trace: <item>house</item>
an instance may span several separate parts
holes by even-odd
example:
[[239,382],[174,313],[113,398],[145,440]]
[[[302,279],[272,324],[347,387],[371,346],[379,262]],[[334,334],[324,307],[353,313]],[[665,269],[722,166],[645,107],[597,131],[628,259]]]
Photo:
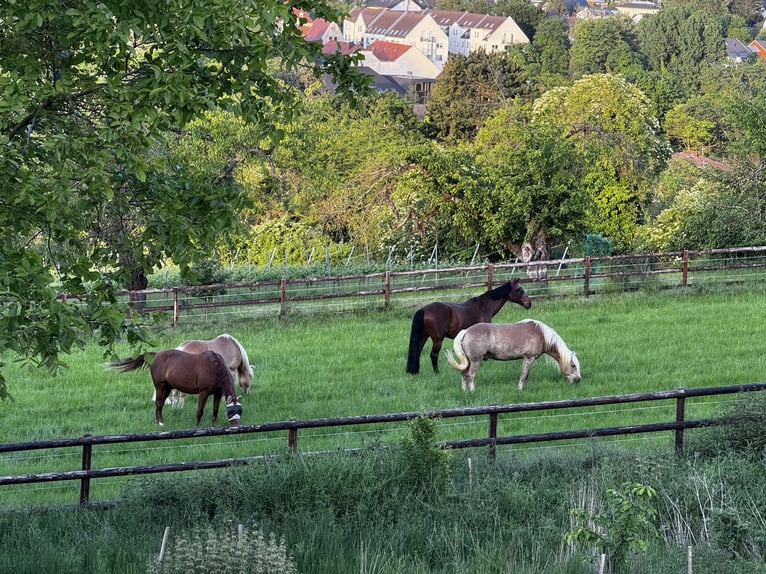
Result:
[[440,68],[423,55],[417,48],[397,43],[377,40],[368,47],[360,52],[364,55],[363,71],[372,75],[374,87],[380,91],[395,91],[403,95],[413,96],[416,104],[425,104],[436,79],[441,72]]
[[754,52],[740,40],[736,38],[725,38],[725,46],[727,57],[734,62],[742,62],[750,57],[754,57]]
[[467,54],[481,49],[488,53],[504,51],[511,44],[528,43],[529,39],[512,18],[456,11],[429,9],[419,12],[406,12],[373,8],[355,7],[343,23],[343,32],[345,40],[359,43],[366,47],[377,40],[401,43],[416,47],[441,69],[450,54]]
[[766,41],[758,40],[754,40],[748,44],[749,49],[756,54],[758,58],[766,58]]
[[424,10],[435,5],[435,0],[367,0],[361,3],[364,7],[377,8],[382,8],[391,10],[408,11],[416,12]]
[[528,43],[529,39],[512,18],[456,11],[440,10],[433,9],[426,11],[445,32],[448,38],[448,54],[459,54],[466,55],[478,50],[482,50],[488,53],[504,51],[510,44]]
[[369,47],[372,43],[378,40],[403,44],[418,48],[424,55],[441,69],[446,61],[448,54],[447,36],[427,12],[411,12],[355,7],[350,12],[348,17],[343,21],[343,32],[345,40],[360,44],[365,48]]
[[615,7],[618,12],[632,19],[637,22],[645,15],[652,15],[657,13],[661,10],[653,1],[645,1],[635,0],[637,1],[623,2],[618,2]]
[[308,14],[300,10],[297,14],[302,35],[307,41],[316,42],[324,45],[330,42],[337,42],[343,40],[343,34],[339,25],[334,22],[328,22],[321,18],[315,20],[310,18]]

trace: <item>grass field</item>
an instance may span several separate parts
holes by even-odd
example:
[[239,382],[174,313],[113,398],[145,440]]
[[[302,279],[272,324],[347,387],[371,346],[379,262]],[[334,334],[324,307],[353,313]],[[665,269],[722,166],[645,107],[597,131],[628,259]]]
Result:
[[[709,454],[698,441],[687,458],[672,457],[672,436],[664,434],[499,449],[497,463],[489,464],[482,450],[451,452],[448,489],[435,491],[412,482],[412,462],[396,448],[383,455],[371,448],[368,456],[286,457],[276,462],[222,470],[97,480],[91,484],[91,500],[121,500],[111,511],[73,510],[57,506],[78,501],[77,481],[0,487],[0,573],[136,573],[155,565],[164,526],[170,526],[176,540],[200,525],[215,529],[217,552],[195,547],[182,551],[194,568],[161,572],[208,572],[225,557],[226,529],[237,523],[283,538],[301,574],[514,573],[583,574],[593,572],[594,547],[565,544],[564,535],[572,526],[571,510],[603,511],[606,492],[626,493],[633,483],[655,488],[656,536],[635,525],[606,524],[608,534],[646,537],[646,551],[633,553],[624,573],[686,572],[686,548],[694,547],[696,574],[764,574],[764,468],[759,455]],[[441,361],[442,373],[433,375],[424,352],[418,377],[404,373],[412,309],[206,324],[205,328],[158,331],[155,348],[170,348],[186,338],[208,338],[227,331],[244,343],[256,371],[253,393],[243,398],[243,424],[277,421],[526,402],[766,381],[766,365],[761,348],[766,326],[759,315],[766,302],[766,292],[752,290],[723,293],[719,291],[645,292],[587,299],[536,299],[530,311],[507,305],[495,319],[506,323],[528,316],[551,325],[579,355],[584,381],[571,385],[544,359],[534,365],[523,393],[516,389],[520,363],[485,362],[479,370],[474,395],[461,391],[458,374]],[[102,368],[103,352],[94,345],[69,357],[69,369],[56,377],[12,363],[4,369],[14,401],[2,403],[1,442],[156,431],[148,371],[120,374]],[[94,468],[287,452],[286,435],[269,437],[250,435],[203,440],[104,446],[94,449]],[[501,419],[500,434],[518,434],[671,420],[674,406],[593,408],[573,414],[534,413]],[[412,431],[410,424],[398,427],[300,433],[301,451],[389,444],[397,448]],[[54,452],[9,453],[0,457],[2,474],[79,469],[79,449]],[[436,421],[436,439],[484,436],[487,419],[455,424],[447,419]],[[193,397],[183,410],[166,407],[164,430],[192,428],[194,420]],[[707,417],[731,406],[731,396],[687,404],[687,418]],[[120,357],[135,352],[123,345]]]
[[[475,394],[462,392],[458,374],[440,358],[441,374],[431,371],[428,342],[421,358],[421,373],[415,377],[404,372],[412,309],[394,309],[342,315],[302,316],[205,325],[205,329],[166,329],[156,333],[156,349],[169,348],[188,338],[210,338],[227,331],[244,344],[256,372],[252,394],[243,397],[243,424],[447,408],[566,399],[617,394],[750,383],[766,380],[766,358],[759,345],[766,337],[766,322],[760,321],[757,310],[766,308],[766,292],[749,290],[731,293],[680,292],[643,292],[588,299],[537,299],[530,311],[511,304],[503,308],[494,322],[511,322],[526,317],[537,318],[555,329],[580,358],[583,380],[579,385],[569,385],[553,363],[541,358],[532,368],[525,391],[517,391],[520,362],[485,361],[477,373]],[[5,443],[95,435],[125,434],[193,427],[196,397],[188,397],[185,409],[165,407],[165,427],[155,425],[151,381],[147,370],[121,374],[103,368],[103,351],[94,345],[68,357],[69,368],[57,376],[11,363],[5,370],[13,400],[0,405],[4,415],[0,441]],[[286,452],[286,433],[205,440],[98,447],[94,456],[94,468],[200,460]],[[600,407],[574,412],[527,413],[501,418],[498,433],[504,435],[671,421],[675,405],[671,402]],[[397,443],[407,425],[301,431],[301,451],[321,450]],[[64,449],[52,452],[3,455],[3,475],[79,469],[79,449]],[[0,506],[76,501],[76,481],[8,487],[0,489]],[[449,419],[440,422],[438,439],[485,437],[487,420],[482,417],[475,420]],[[92,495],[94,501],[115,498],[127,478],[95,480]],[[723,398],[698,399],[687,406],[687,419],[714,415]],[[639,435],[629,441],[671,443],[671,435]],[[208,425],[213,402],[209,400],[202,423]],[[133,355],[135,350],[122,345],[119,356]],[[218,424],[226,424],[222,410]]]

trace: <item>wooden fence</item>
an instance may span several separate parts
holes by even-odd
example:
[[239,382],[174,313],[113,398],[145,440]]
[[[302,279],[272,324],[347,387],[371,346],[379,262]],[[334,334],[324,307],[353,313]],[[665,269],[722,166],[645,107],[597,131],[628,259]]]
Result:
[[[111,477],[209,469],[244,465],[272,458],[276,455],[123,467],[92,469],[93,445],[173,440],[238,434],[286,432],[288,451],[298,453],[298,432],[302,429],[402,422],[423,416],[439,419],[486,416],[488,423],[487,437],[444,441],[438,444],[443,448],[454,449],[487,447],[493,459],[497,445],[507,445],[644,433],[671,432],[675,433],[675,449],[678,454],[683,450],[684,430],[722,424],[726,420],[718,419],[685,420],[686,400],[691,398],[766,390],[766,383],[751,384],[607,396],[545,402],[497,405],[418,412],[411,412],[304,420],[296,420],[231,427],[209,428],[121,435],[84,436],[79,438],[0,444],[0,453],[32,451],[70,447],[82,449],[82,462],[80,470],[6,476],[0,476],[0,486],[6,485],[74,480],[80,481],[80,505],[89,504],[91,480]],[[498,418],[522,412],[579,408],[606,405],[675,400],[675,420],[627,426],[583,429],[525,435],[497,436]],[[347,452],[357,452],[364,449],[352,449]]]
[[292,309],[334,305],[341,311],[365,306],[388,306],[395,301],[405,305],[421,305],[426,293],[432,300],[438,290],[440,297],[448,298],[451,290],[456,298],[465,298],[466,290],[488,289],[512,277],[521,277],[530,296],[586,296],[615,291],[634,290],[650,285],[657,288],[684,288],[694,285],[705,286],[762,281],[766,278],[766,246],[742,248],[561,259],[526,263],[509,263],[436,269],[391,271],[362,275],[334,275],[249,282],[120,292],[120,296],[140,312],[157,312],[170,314],[173,324],[211,319],[215,314],[247,313],[249,317],[259,313],[282,316]]

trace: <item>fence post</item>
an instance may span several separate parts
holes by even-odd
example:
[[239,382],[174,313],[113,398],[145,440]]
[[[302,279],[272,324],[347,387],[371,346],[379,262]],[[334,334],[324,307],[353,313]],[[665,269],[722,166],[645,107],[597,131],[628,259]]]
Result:
[[688,281],[688,272],[689,254],[688,250],[684,250],[682,258],[682,287],[687,287]]
[[390,271],[386,271],[384,277],[384,308],[388,309],[390,302],[391,285],[390,282]]
[[489,263],[487,267],[487,289],[490,290],[492,289],[493,281],[493,271],[494,269],[493,264]]
[[280,317],[284,316],[286,312],[286,279],[282,278],[280,284]]
[[590,256],[586,256],[584,260],[584,296],[587,298],[589,295],[590,267],[590,262],[591,264]]
[[179,315],[179,290],[177,287],[173,289],[173,325],[174,327],[178,325]]
[[[288,444],[291,454],[295,454],[297,451],[298,433],[298,429],[294,427],[288,428]],[[291,418],[290,421],[295,421],[295,418]]]
[[[676,422],[683,422],[685,417],[685,397],[682,395],[676,399]],[[683,429],[681,428],[675,430],[675,451],[677,455],[681,455],[683,451]],[[684,393],[684,388],[678,388],[679,392]]]
[[[83,444],[81,469],[86,471],[91,469],[92,447],[92,444]],[[80,505],[86,505],[89,500],[89,496],[90,478],[85,477],[80,480]],[[93,435],[87,432],[83,437],[90,437]]]
[[[488,438],[493,439],[497,438],[497,426],[498,416],[497,412],[490,412],[489,415]],[[494,443],[489,445],[488,457],[490,461],[495,461],[496,455],[496,447]],[[491,405],[496,407],[496,404]]]

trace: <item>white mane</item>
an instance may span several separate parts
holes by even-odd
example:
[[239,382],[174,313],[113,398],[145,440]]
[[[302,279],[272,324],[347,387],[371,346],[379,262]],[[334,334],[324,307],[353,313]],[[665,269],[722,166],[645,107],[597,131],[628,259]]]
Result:
[[242,363],[249,372],[252,377],[253,374],[253,369],[252,365],[250,365],[246,350],[244,348],[238,340],[229,334],[225,333],[219,336],[228,339],[236,344],[240,352],[242,359]]
[[539,321],[532,319],[525,319],[519,322],[530,322],[535,324],[540,331],[544,338],[546,350],[554,351],[560,358],[561,365],[568,365],[573,362],[576,362],[579,372],[579,363],[574,352],[569,348],[561,337],[549,326]]

